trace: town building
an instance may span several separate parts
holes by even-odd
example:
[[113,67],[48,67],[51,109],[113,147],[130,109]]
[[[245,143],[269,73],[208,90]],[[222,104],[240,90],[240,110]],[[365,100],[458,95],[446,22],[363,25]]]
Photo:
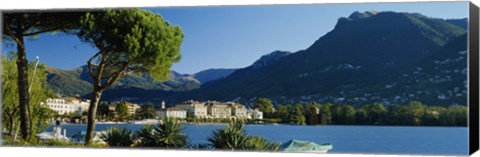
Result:
[[78,114],[82,114],[83,112],[87,112],[89,108],[90,104],[90,100],[83,100],[76,98],[72,97],[68,97],[64,99],[66,100],[66,102],[70,104],[73,104],[74,108],[74,112]]
[[69,97],[71,98],[59,98],[53,99],[51,98],[47,99],[47,107],[57,112],[61,115],[68,114],[72,113],[81,114],[84,112],[88,111],[90,103],[88,102],[90,101],[84,101],[80,99]]
[[263,119],[263,112],[260,111],[256,109],[252,109],[248,108],[246,112],[247,112],[247,118],[250,119]]
[[47,106],[51,109],[55,111],[59,114],[61,115],[73,113],[75,111],[74,109],[74,105],[72,104],[67,104],[65,100],[66,99],[47,99]]
[[197,101],[189,100],[191,101],[186,101],[175,105],[176,108],[186,110],[187,112],[188,117],[202,118],[206,118],[207,116],[207,107],[202,103]]
[[242,105],[237,103],[227,103],[227,105],[229,105],[231,109],[231,112],[233,117],[245,119],[249,117],[247,115],[247,111],[245,107],[245,106]]
[[202,102],[190,100],[191,101],[186,101],[175,105],[174,110],[170,111],[164,109],[164,103],[162,103],[162,109],[166,113],[160,113],[163,115],[167,115],[167,111],[172,113],[177,112],[178,116],[181,116],[180,110],[185,110],[187,117],[204,118],[227,118],[258,119],[263,119],[263,113],[257,110],[250,110],[252,111],[247,110],[245,106],[241,104],[237,103],[229,102],[225,103],[221,102],[213,101]]
[[177,108],[171,107],[173,108],[164,109],[157,111],[157,116],[158,114],[159,118],[164,118],[168,117],[175,118],[183,118],[181,119],[187,118],[187,111],[183,109]]
[[137,111],[141,109],[141,106],[137,104],[128,102],[125,101],[126,106],[127,105],[129,113],[129,115],[135,115]]
[[207,106],[207,111],[208,115],[214,118],[231,118],[232,116],[232,108],[228,105],[219,102],[213,101],[209,101],[205,103],[205,106]]
[[164,118],[168,117],[177,118],[187,118],[187,110],[173,107],[166,109],[165,106],[165,102],[163,101],[162,100],[161,109],[157,111],[156,112],[159,118]]

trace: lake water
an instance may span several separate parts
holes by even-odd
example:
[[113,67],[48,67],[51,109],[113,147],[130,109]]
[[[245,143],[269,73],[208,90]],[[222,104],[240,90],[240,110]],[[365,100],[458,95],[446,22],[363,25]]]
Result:
[[[286,142],[292,139],[312,141],[320,144],[325,143],[329,143],[333,144],[333,149],[328,152],[335,153],[351,153],[374,154],[411,154],[434,155],[468,155],[468,127],[411,127],[389,126],[307,126],[285,125],[245,125],[248,135],[262,136],[272,141]],[[184,129],[188,136],[190,144],[208,143],[207,139],[211,134],[213,130],[225,127],[226,125],[217,124],[219,125],[184,125]],[[67,136],[71,136],[82,130],[86,130],[86,125],[78,124],[65,124],[61,127],[67,130]],[[120,127],[125,127],[133,131],[137,131],[144,126],[141,124],[119,124]],[[98,131],[107,129],[113,127],[115,124],[97,124],[96,129]],[[52,132],[52,126],[47,130]]]

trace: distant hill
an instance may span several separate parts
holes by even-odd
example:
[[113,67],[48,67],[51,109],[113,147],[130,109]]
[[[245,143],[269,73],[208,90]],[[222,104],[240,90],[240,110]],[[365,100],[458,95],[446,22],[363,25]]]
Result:
[[[415,13],[379,12],[370,11],[368,12],[354,12],[348,17],[341,17],[333,29],[313,43],[310,47],[293,53],[278,51],[263,56],[248,67],[234,70],[231,74],[217,75],[213,73],[206,79],[202,78],[199,84],[194,83],[191,78],[199,75],[180,75],[178,79],[172,79],[173,86],[167,83],[143,85],[134,81],[129,81],[123,86],[106,91],[103,96],[103,100],[112,100],[125,99],[137,101],[156,101],[165,100],[169,103],[192,99],[203,100],[236,101],[247,104],[252,103],[259,97],[267,97],[275,103],[289,104],[308,103],[314,100],[319,103],[330,102],[338,104],[364,105],[379,102],[386,104],[401,104],[414,100],[418,100],[430,105],[445,106],[456,105],[466,105],[466,49],[467,41],[465,19],[452,19],[448,20],[428,17]],[[188,84],[193,83],[186,88],[175,90]],[[146,88],[157,85],[159,88]]]
[[[440,93],[448,92],[448,90],[434,87],[426,88],[423,83],[411,84],[410,88],[418,90],[438,90],[435,97],[410,97],[410,91],[397,91],[393,92],[396,88],[380,90],[378,82],[402,82],[404,78],[400,77],[419,66],[426,66],[423,61],[434,56],[441,51],[446,51],[446,44],[459,38],[464,38],[465,29],[442,19],[431,18],[415,13],[377,12],[356,12],[347,17],[340,18],[334,29],[320,38],[311,46],[305,50],[299,51],[282,58],[271,64],[252,70],[252,66],[238,70],[224,79],[205,84],[199,89],[192,91],[190,97],[206,100],[239,100],[250,101],[258,97],[267,97],[275,100],[280,103],[308,102],[312,100],[319,102],[328,102],[362,104],[374,102],[384,102],[388,104],[399,103],[417,99],[436,105],[466,104],[465,94],[454,102],[444,99],[438,99]],[[466,46],[466,42],[458,42],[457,47]],[[428,76],[444,76],[445,74],[439,73]],[[423,80],[430,80],[428,77]],[[356,101],[361,99],[366,101]]]
[[[47,67],[46,71],[48,75],[47,76],[47,83],[48,87],[52,89],[56,92],[63,95],[68,96],[83,96],[90,93],[92,90],[92,86],[91,84],[92,80],[88,73],[86,65],[72,70],[64,70],[58,69],[51,67]],[[168,80],[164,82],[155,82],[151,77],[144,75],[131,75],[125,76],[117,81],[111,88],[113,89],[118,88],[134,88],[153,89],[157,89],[167,91],[185,91],[194,89],[199,88],[201,83],[191,75],[183,75],[178,73],[172,70]]]
[[466,18],[462,19],[449,19],[445,21],[447,22],[462,28],[466,30],[468,29],[468,19]]
[[226,77],[238,69],[207,69],[194,74],[193,75],[195,79],[196,79],[202,83],[202,84],[211,81]]

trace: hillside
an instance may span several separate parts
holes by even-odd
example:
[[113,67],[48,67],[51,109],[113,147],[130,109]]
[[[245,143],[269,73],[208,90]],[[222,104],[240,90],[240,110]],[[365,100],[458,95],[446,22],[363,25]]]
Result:
[[229,75],[238,69],[223,69],[219,68],[221,69],[209,69],[201,71],[197,73],[193,74],[193,77],[199,81],[202,84],[215,80],[223,78]]
[[[250,67],[238,70],[224,79],[204,85],[190,96],[201,99],[240,100],[250,101],[256,97],[268,97],[282,103],[307,102],[314,98],[319,102],[353,103],[358,104],[369,103],[375,101],[383,101],[387,103],[401,103],[412,99],[407,98],[403,99],[401,95],[395,94],[408,94],[408,92],[390,92],[399,89],[381,90],[374,88],[380,82],[400,82],[404,79],[398,77],[420,65],[423,61],[442,50],[448,42],[465,34],[466,30],[441,19],[429,18],[419,14],[387,12],[370,12],[362,13],[356,12],[347,18],[340,18],[334,29],[314,42],[309,48],[292,54],[253,72],[249,71]],[[425,98],[430,104],[441,105],[449,105],[453,102]],[[421,91],[423,83],[411,85]],[[466,104],[466,98],[461,101],[455,103]],[[367,99],[367,101],[355,101],[355,99]],[[434,76],[445,74],[430,74]]]
[[280,51],[276,51],[263,56],[248,67],[237,69],[229,74],[208,76],[222,76],[215,79],[202,79],[201,84],[188,84],[186,88],[177,88],[192,82],[192,76],[180,75],[180,81],[173,85],[166,83],[160,84],[158,88],[147,88],[155,85],[142,85],[133,81],[128,81],[129,86],[123,86],[106,91],[103,96],[103,100],[112,100],[125,99],[137,101],[160,101],[175,102],[192,99],[203,100],[236,101],[247,104],[254,102],[259,97],[267,97],[277,103],[286,104],[307,103],[313,100],[320,103],[329,102],[340,104],[344,103],[356,105],[363,105],[375,102],[381,102],[385,104],[400,104],[417,99],[429,105],[447,106],[456,104],[461,105],[466,105],[466,34],[465,26],[467,21],[463,19],[452,19],[448,20],[428,17],[415,13],[377,12],[354,12],[348,17],[341,17],[332,30],[314,42],[310,47],[293,53]]
[[[83,96],[90,93],[92,90],[91,79],[85,66],[71,70],[63,70],[50,67],[46,68],[47,76],[47,83],[48,87],[52,89],[56,92],[62,95],[67,96]],[[168,80],[164,82],[155,82],[151,77],[144,75],[131,75],[125,76],[117,81],[111,88],[112,89],[120,88],[118,89],[130,88],[155,89],[167,91],[185,91],[194,89],[200,87],[200,82],[191,75],[183,75],[178,73],[172,70]]]

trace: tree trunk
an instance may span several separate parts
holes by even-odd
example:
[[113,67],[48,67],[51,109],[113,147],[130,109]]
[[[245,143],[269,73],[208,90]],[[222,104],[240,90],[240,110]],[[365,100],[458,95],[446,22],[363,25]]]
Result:
[[22,31],[18,31],[17,33],[17,37],[21,43],[17,43],[17,49],[18,57],[17,61],[18,79],[19,102],[20,112],[20,118],[21,122],[20,125],[21,129],[22,137],[24,140],[28,140],[31,131],[29,104],[29,100],[28,83],[27,78],[28,80],[28,62],[26,58],[26,52],[24,44],[24,40],[22,35],[18,35],[18,33],[22,33]]
[[85,139],[85,145],[87,145],[91,143],[95,135],[95,119],[96,115],[97,107],[103,91],[98,89],[99,88],[94,87],[94,91],[92,92],[92,96],[90,100],[90,104],[89,108],[87,124],[87,133]]
[[15,126],[15,119],[13,115],[12,115],[10,120],[10,124],[9,133],[12,138],[14,134],[15,132],[15,128],[14,130]]

